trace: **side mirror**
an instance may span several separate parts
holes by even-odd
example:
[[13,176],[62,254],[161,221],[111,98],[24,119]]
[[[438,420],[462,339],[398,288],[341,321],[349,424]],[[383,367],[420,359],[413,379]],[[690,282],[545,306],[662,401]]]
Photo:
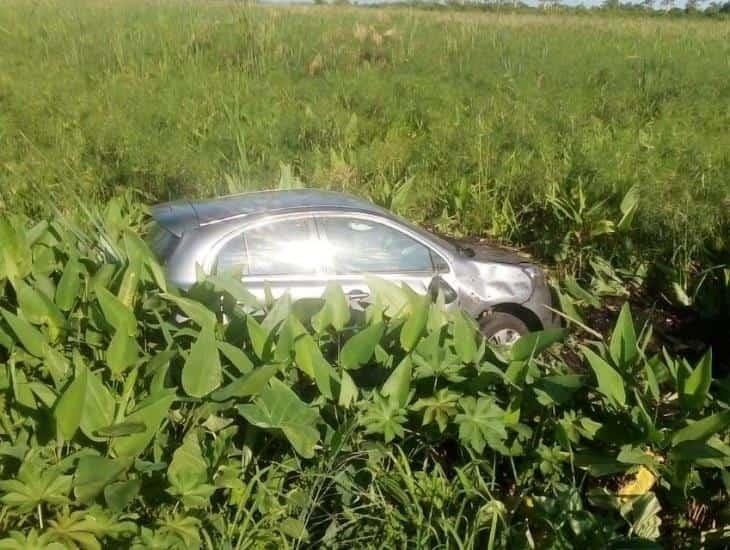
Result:
[[429,296],[435,301],[440,290],[443,294],[447,304],[454,302],[458,296],[456,290],[443,279],[440,275],[435,275],[432,279],[429,285],[428,290]]

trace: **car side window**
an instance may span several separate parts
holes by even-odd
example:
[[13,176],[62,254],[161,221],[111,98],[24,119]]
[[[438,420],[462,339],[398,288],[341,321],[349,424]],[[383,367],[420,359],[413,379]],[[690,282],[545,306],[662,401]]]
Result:
[[317,219],[318,226],[326,237],[327,243],[323,260],[332,272],[338,274],[369,273],[428,272],[434,272],[430,249],[406,234],[387,225],[363,219],[343,217],[322,217]]
[[449,273],[449,268],[448,264],[441,255],[431,250],[431,257],[435,270],[439,273]]
[[248,263],[245,243],[242,232],[228,240],[221,249],[218,254],[216,261],[216,274],[226,274],[240,277],[248,273]]
[[221,273],[231,273],[242,276],[296,275],[315,274],[319,269],[321,253],[321,247],[314,230],[312,218],[285,219],[267,223],[247,229],[231,239],[221,248],[216,261],[216,272]]

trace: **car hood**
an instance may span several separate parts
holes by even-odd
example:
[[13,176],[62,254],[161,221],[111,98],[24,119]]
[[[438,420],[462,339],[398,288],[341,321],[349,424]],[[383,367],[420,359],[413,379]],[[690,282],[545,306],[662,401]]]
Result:
[[473,261],[484,263],[492,262],[508,264],[518,264],[532,261],[528,256],[519,252],[504,248],[491,245],[487,245],[475,243],[464,243],[461,245],[470,248],[474,251],[474,256],[469,259]]

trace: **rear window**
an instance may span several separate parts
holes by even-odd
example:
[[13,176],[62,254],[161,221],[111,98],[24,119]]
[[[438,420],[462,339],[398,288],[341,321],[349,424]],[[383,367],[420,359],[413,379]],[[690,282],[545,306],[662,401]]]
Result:
[[181,239],[160,225],[159,224],[155,224],[148,237],[148,241],[153,251],[161,261],[165,262],[170,257],[180,240]]

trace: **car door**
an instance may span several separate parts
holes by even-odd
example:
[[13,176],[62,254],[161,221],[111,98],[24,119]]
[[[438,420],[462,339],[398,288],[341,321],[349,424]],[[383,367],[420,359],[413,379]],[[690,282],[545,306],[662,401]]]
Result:
[[323,241],[323,269],[329,273],[329,279],[337,282],[342,286],[345,293],[355,302],[365,300],[369,294],[369,289],[365,281],[365,275],[373,275],[399,283],[405,283],[418,293],[426,294],[436,272],[432,250],[425,244],[383,220],[367,215],[343,214],[320,214],[314,217],[320,237]]
[[275,217],[247,225],[243,229],[231,234],[219,250],[214,267],[216,273],[232,273],[241,279],[248,289],[262,301],[265,297],[267,286],[275,298],[288,291],[294,300],[305,298],[317,298],[321,296],[326,284],[326,277],[322,265],[321,242],[318,238],[312,215],[289,215],[282,217]]

